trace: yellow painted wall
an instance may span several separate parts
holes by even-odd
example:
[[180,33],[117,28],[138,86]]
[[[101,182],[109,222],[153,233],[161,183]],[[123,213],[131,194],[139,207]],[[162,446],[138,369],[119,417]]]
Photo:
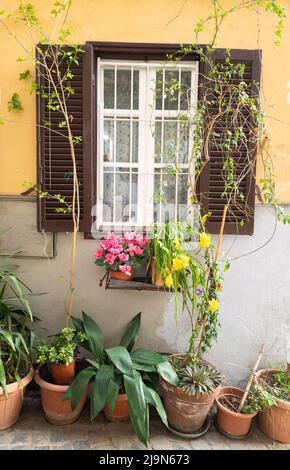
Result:
[[[69,23],[74,27],[72,41],[82,43],[89,40],[108,41],[188,43],[194,39],[193,26],[196,20],[209,14],[212,4],[211,0],[187,0],[184,5],[184,0],[73,0]],[[275,153],[275,164],[278,187],[281,202],[290,203],[290,23],[287,19],[284,33],[282,49],[278,50],[273,48],[275,21],[274,15],[263,13],[260,17],[248,11],[243,11],[225,20],[217,45],[220,47],[253,49],[259,47],[263,49],[263,93],[267,98],[264,102],[264,109],[271,117],[269,123],[273,140],[273,149]],[[0,127],[0,193],[17,194],[23,190],[23,181],[36,181],[36,161],[35,118],[35,98],[24,91],[28,86],[18,80],[18,75],[26,66],[15,61],[16,57],[24,52],[0,25],[0,116],[8,120],[6,124]],[[49,12],[53,2],[49,0],[30,1],[35,4],[38,17],[48,25]],[[21,95],[24,111],[18,114],[7,113],[7,103],[14,91]],[[19,33],[27,47],[31,48],[31,39],[21,27],[10,22],[10,26]],[[15,0],[5,0],[0,2],[0,9],[14,10],[19,2]],[[210,37],[210,27],[201,36],[202,42],[206,43]],[[288,10],[290,13],[290,0],[281,0]],[[235,0],[226,0],[222,2],[226,7],[232,5]],[[260,35],[257,34],[257,19],[259,23]]]

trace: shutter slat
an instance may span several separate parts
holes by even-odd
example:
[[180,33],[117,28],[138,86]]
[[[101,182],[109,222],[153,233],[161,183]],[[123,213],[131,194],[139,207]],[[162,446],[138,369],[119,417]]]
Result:
[[[223,139],[227,124],[226,119],[220,118],[213,127],[213,132],[221,136],[215,135],[211,137],[208,150],[210,158],[199,178],[197,190],[200,196],[203,212],[212,214],[207,219],[207,229],[214,234],[219,233],[221,224],[224,205],[228,202],[222,195],[225,189],[226,173],[224,166],[224,152],[219,146]],[[243,196],[243,199],[236,197],[235,201],[231,201],[226,219],[224,234],[252,234],[254,225],[255,181],[254,175],[249,172],[239,185],[239,190]],[[261,65],[260,60],[262,51],[254,50],[230,50],[231,63],[238,64],[244,64],[245,68],[243,77],[236,77],[226,81],[230,84],[237,84],[243,81],[251,86],[252,95],[256,97],[257,89],[257,84],[260,80]],[[250,151],[250,156],[242,140],[239,141],[239,146],[231,155],[235,163],[235,176],[240,177],[243,173],[246,165],[251,157],[255,168],[256,151],[251,138],[251,132],[254,128],[245,135]],[[202,97],[203,89],[212,86],[211,81],[207,81],[206,77],[209,72],[207,63],[200,62],[200,98]],[[216,49],[211,57],[215,64],[226,64],[226,58],[227,54],[225,49]],[[237,127],[241,125],[244,119],[251,118],[249,113],[245,108],[242,112],[243,116],[238,118]],[[212,104],[209,111],[212,116],[217,112],[218,108]],[[229,130],[233,131],[236,129],[230,126]],[[232,99],[231,106],[236,102]],[[214,89],[212,92],[214,97]]]

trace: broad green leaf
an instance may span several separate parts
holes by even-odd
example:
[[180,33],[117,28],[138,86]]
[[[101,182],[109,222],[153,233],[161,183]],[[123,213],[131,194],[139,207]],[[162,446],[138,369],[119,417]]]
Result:
[[8,397],[8,391],[6,383],[6,378],[4,365],[1,358],[1,354],[0,356],[0,385],[2,386],[5,398],[7,399]]
[[100,367],[100,363],[97,362],[93,360],[87,358],[86,361],[89,363],[98,370]]
[[141,371],[148,372],[156,372],[156,368],[155,366],[151,366],[144,364],[140,364],[132,361],[132,362],[134,369]]
[[179,380],[177,375],[171,364],[167,361],[157,364],[157,370],[163,379],[165,380],[169,383],[175,386],[179,386]]
[[91,386],[91,419],[93,420],[100,412],[104,407],[107,401],[108,388],[110,380],[114,377],[114,369],[113,365],[102,365],[96,374],[94,383]]
[[112,413],[114,409],[116,400],[119,393],[122,376],[120,375],[114,375],[113,379],[110,379],[107,396],[107,405],[108,403],[110,413]]
[[76,408],[82,398],[88,384],[92,378],[94,376],[97,374],[97,370],[92,367],[88,367],[80,372],[76,377],[64,395],[63,400],[71,400],[71,406],[73,411]]
[[128,324],[125,332],[121,339],[120,343],[121,344],[119,345],[124,347],[130,352],[134,346],[135,343],[139,335],[141,323],[141,312],[139,312]]
[[99,327],[95,321],[89,316],[83,312],[83,323],[84,327],[88,340],[91,351],[98,360],[98,361],[102,362],[104,350],[103,341],[103,336],[101,331]]
[[79,318],[78,318],[72,316],[71,318],[73,325],[75,329],[84,333],[85,333],[84,324],[83,326],[83,321]]
[[160,363],[164,362],[164,357],[160,354],[154,351],[148,350],[150,349],[141,348],[133,351],[131,354],[132,361],[133,361],[139,364],[144,364],[152,366],[155,366]]
[[122,346],[118,346],[108,349],[106,349],[106,352],[109,357],[111,361],[119,371],[131,377],[133,377],[133,367],[130,355],[127,350],[123,347]]
[[168,426],[167,415],[160,397],[157,392],[143,383],[144,392],[146,401],[151,405],[155,407],[162,421],[165,425],[167,428]]
[[15,351],[15,346],[12,335],[8,332],[0,328],[0,337],[2,336],[5,341],[9,344],[13,351]]
[[144,391],[143,386],[141,375],[135,370],[132,378],[124,374],[124,384],[126,393],[128,397],[129,414],[130,414],[131,423],[138,437],[142,443],[147,446],[149,438],[149,413],[148,404],[145,399]]

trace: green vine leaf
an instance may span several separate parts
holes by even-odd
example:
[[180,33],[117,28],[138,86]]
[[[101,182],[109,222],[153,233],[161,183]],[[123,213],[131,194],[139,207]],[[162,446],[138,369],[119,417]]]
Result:
[[17,113],[23,110],[23,107],[21,102],[20,97],[18,93],[13,93],[13,94],[11,98],[8,102],[8,108],[9,112],[13,112]]

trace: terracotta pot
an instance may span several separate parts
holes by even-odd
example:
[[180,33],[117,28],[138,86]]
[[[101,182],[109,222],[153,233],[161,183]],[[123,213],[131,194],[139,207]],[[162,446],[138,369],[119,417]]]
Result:
[[252,414],[248,414],[238,413],[234,412],[222,405],[220,399],[225,396],[236,395],[234,396],[242,397],[244,393],[242,389],[234,387],[221,387],[218,396],[216,397],[217,413],[217,424],[220,429],[225,432],[234,436],[239,436],[241,437],[247,435],[249,432],[251,424],[253,418],[257,413]]
[[22,406],[23,399],[26,387],[31,381],[33,377],[33,368],[31,367],[28,374],[22,379],[23,387],[24,388],[20,388],[18,382],[15,382],[7,385],[8,393],[8,397],[6,400],[3,389],[4,388],[0,387],[0,430],[6,429],[15,424],[19,417]]
[[[200,429],[203,425],[220,388],[220,385],[213,393],[206,395],[190,395],[178,387],[173,386],[165,381],[163,378],[160,381],[161,390],[168,421],[175,429],[185,433],[192,433]],[[184,355],[177,354],[178,357],[183,358]]]
[[70,424],[78,419],[85,404],[89,388],[88,386],[81,400],[76,408],[72,412],[70,399],[63,401],[64,395],[68,388],[68,385],[56,385],[46,381],[40,376],[41,367],[35,371],[34,378],[35,381],[39,386],[41,390],[41,399],[42,405],[46,418],[50,423],[59,425]]
[[[285,400],[277,399],[276,404],[272,407],[259,412],[258,415],[258,424],[261,431],[274,440],[276,440],[286,444],[290,444],[290,402]],[[258,371],[254,380],[256,384],[263,386],[263,383],[261,379],[262,375],[273,372],[277,371],[278,373],[279,369],[263,369]]]
[[111,276],[111,279],[119,280],[124,281],[132,281],[134,277],[134,270],[132,267],[131,275],[129,275],[120,271],[115,271],[111,270],[110,272]]
[[155,259],[153,256],[151,263],[151,270],[152,284],[159,287],[163,287],[163,285],[162,274],[158,271],[156,271],[155,266]]
[[53,380],[54,383],[58,385],[68,385],[72,383],[74,379],[75,375],[75,359],[71,364],[67,365],[63,364],[50,364],[50,370]]
[[128,406],[128,398],[126,394],[119,394],[116,400],[115,406],[112,413],[110,413],[109,407],[107,404],[104,409],[104,413],[106,417],[109,421],[118,422],[122,422],[128,419],[129,415]]

